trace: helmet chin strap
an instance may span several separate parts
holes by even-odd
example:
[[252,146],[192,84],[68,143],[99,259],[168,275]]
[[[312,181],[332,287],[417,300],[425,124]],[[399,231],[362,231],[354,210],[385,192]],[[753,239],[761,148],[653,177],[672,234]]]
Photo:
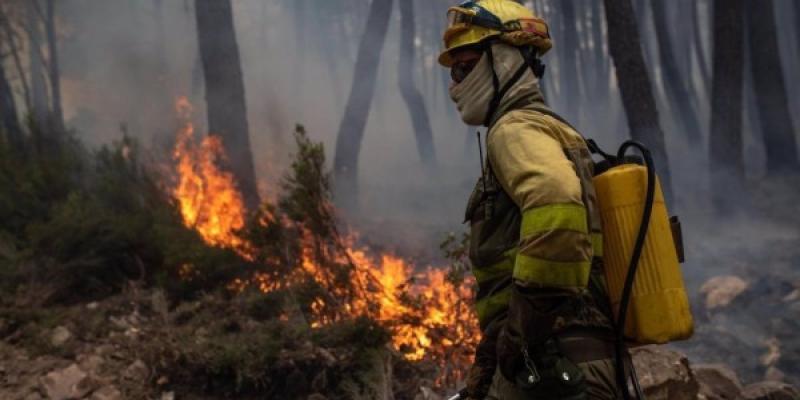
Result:
[[537,79],[543,76],[545,68],[544,64],[536,57],[532,55],[530,48],[519,48],[520,53],[524,61],[523,65],[519,67],[510,80],[501,88],[498,75],[495,69],[494,57],[492,47],[492,43],[488,43],[484,50],[488,57],[492,74],[493,86],[494,94],[489,106],[483,125],[488,128],[493,120],[502,99],[511,88],[515,84],[520,80],[529,67]]

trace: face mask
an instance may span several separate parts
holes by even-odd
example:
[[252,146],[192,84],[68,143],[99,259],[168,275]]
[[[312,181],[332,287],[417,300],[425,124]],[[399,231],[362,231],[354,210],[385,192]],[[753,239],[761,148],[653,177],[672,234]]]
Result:
[[492,74],[487,54],[484,54],[474,68],[462,82],[451,87],[450,92],[451,99],[455,102],[463,121],[469,125],[478,126],[484,123],[493,94]]

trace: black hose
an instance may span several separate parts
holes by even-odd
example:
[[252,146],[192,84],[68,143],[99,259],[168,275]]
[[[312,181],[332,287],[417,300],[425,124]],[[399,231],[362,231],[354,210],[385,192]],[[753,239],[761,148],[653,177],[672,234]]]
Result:
[[[647,172],[647,185],[645,202],[639,230],[628,269],[621,298],[618,319],[616,323],[617,328],[616,337],[616,376],[625,400],[630,399],[624,367],[625,363],[625,349],[624,334],[627,311],[638,265],[645,242],[653,207],[655,190],[655,172],[652,157],[649,150],[641,143],[631,140],[623,143],[618,152],[618,160],[625,160],[625,153],[631,147],[637,148],[643,155]],[[633,382],[639,399],[645,399],[637,382]],[[634,376],[633,365],[631,360],[631,371]]]

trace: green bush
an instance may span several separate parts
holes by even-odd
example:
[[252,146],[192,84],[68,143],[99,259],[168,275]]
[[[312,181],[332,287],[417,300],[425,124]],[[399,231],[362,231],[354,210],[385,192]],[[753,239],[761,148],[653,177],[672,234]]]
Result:
[[[177,207],[160,186],[160,176],[141,161],[141,150],[135,141],[127,137],[95,151],[88,151],[67,132],[58,140],[49,140],[45,147],[39,134],[27,135],[22,149],[0,146],[0,273],[4,280],[0,290],[10,293],[28,286],[39,292],[28,294],[40,303],[64,303],[101,298],[117,292],[130,280],[161,284],[180,296],[219,286],[220,282],[245,269],[246,262],[232,251],[207,246],[196,232],[184,227]],[[177,278],[179,268],[190,264],[198,279],[182,280]]]

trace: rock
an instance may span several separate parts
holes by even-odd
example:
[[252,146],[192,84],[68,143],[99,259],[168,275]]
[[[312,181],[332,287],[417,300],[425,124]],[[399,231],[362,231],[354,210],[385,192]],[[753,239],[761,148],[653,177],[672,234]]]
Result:
[[740,381],[736,373],[732,369],[725,365],[721,364],[703,364],[692,368],[695,377],[699,384],[699,392],[701,398],[709,400],[731,400],[738,399],[743,389]]
[[160,400],[175,400],[175,393],[171,391],[169,392],[165,392],[161,394]]
[[102,356],[106,356],[114,353],[115,351],[114,347],[112,345],[108,344],[102,344],[97,346],[96,346],[93,351],[95,355]]
[[59,347],[61,346],[72,338],[72,334],[68,329],[63,326],[57,326],[53,331],[50,338],[50,343],[55,347]]
[[307,398],[307,400],[327,400],[327,396],[326,398],[324,395],[317,393],[316,393],[309,395]]
[[772,381],[781,382],[785,380],[786,376],[781,370],[774,366],[769,366],[767,370],[764,375],[764,380],[768,381]]
[[50,400],[66,400],[84,397],[96,387],[96,384],[77,364],[73,364],[64,369],[51,372],[41,379],[41,383],[47,395]]
[[141,360],[136,360],[131,364],[127,367],[123,374],[125,378],[129,379],[133,381],[142,383],[146,381],[149,377],[150,371],[146,364]]
[[742,399],[747,400],[795,400],[800,399],[800,391],[796,388],[788,384],[780,382],[765,381],[749,385],[743,390]]
[[680,353],[656,346],[646,346],[632,349],[633,360],[642,390],[649,400],[695,400],[699,392],[699,385],[690,367],[687,357]]
[[716,308],[721,308],[726,306],[738,296],[744,292],[749,286],[748,282],[737,276],[718,276],[710,279],[702,285],[700,292],[706,296],[706,300],[705,305],[707,310],[712,310]]
[[105,386],[94,392],[90,398],[90,400],[121,400],[122,396],[121,392],[113,385],[108,385],[110,386]]
[[103,358],[97,355],[90,354],[88,355],[82,355],[78,357],[78,362],[81,369],[91,374],[97,374],[101,366],[104,362]]
[[761,356],[759,360],[763,366],[771,366],[777,363],[781,356],[781,345],[780,341],[776,337],[765,339],[763,343],[767,348],[767,352]]
[[158,386],[162,386],[167,384],[169,381],[168,377],[164,376],[160,376],[157,380],[156,383]]
[[99,303],[95,302],[91,302],[87,304],[86,307],[89,310],[94,310],[98,308],[99,307]]

